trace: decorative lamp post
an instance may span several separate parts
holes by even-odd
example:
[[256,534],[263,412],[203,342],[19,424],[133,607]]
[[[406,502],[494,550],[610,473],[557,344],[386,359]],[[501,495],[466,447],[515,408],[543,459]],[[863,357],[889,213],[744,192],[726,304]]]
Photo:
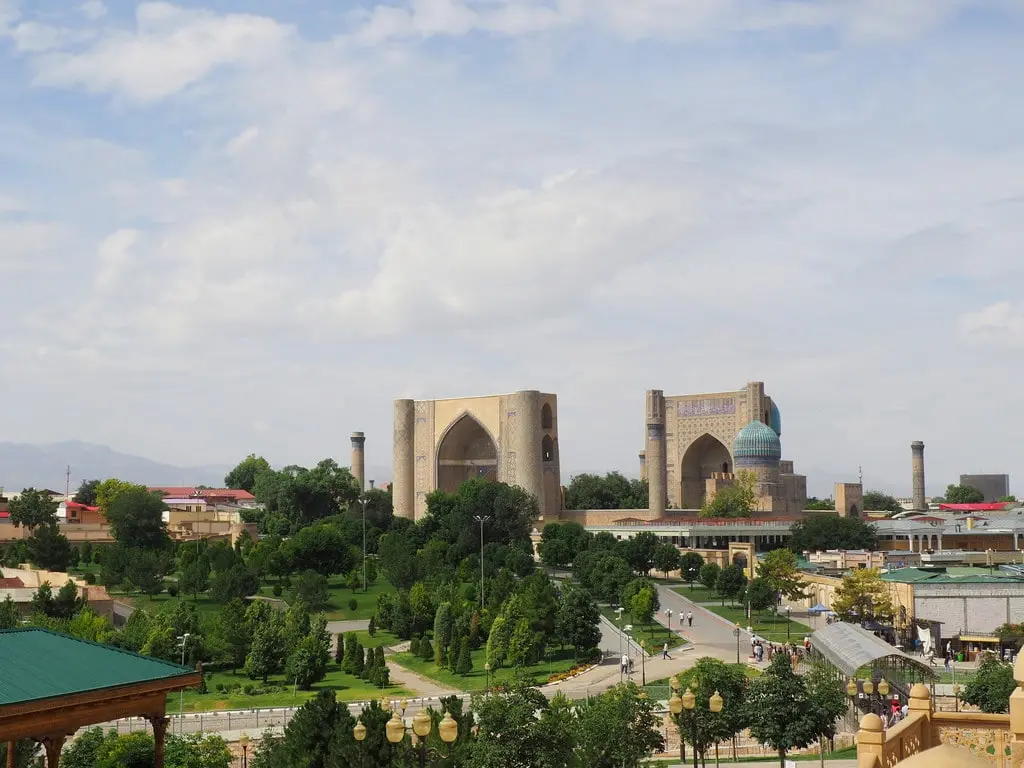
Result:
[[960,688],[959,684],[953,684],[952,689],[955,701],[955,711],[959,713],[959,702]]
[[671,632],[671,620],[673,613],[672,609],[666,608],[664,611],[664,613],[667,618],[667,627],[670,634]]
[[360,718],[353,730],[353,734],[355,739],[360,746],[361,762],[365,768],[366,760],[365,747],[362,746],[367,734],[367,730]]
[[791,614],[792,610],[791,606],[786,605],[787,621],[787,644],[789,644],[791,637]]
[[247,751],[249,743],[249,737],[247,733],[243,732],[239,738],[239,744],[242,749],[242,768],[247,768]]
[[618,632],[620,644],[619,649],[620,684],[622,681],[624,671],[622,663],[622,616],[624,609],[621,605],[615,610],[619,627],[619,632]]
[[739,664],[740,662],[740,641],[741,629],[738,623],[737,623],[733,630],[733,634],[735,635],[736,639],[736,663]]
[[[432,726],[431,716],[424,710],[420,710],[413,718],[412,731],[416,738],[415,745],[411,742],[404,746],[409,763],[414,757],[420,768],[426,768],[428,758],[437,759],[441,757],[437,750],[426,746],[426,739],[430,733]],[[395,711],[386,726],[386,738],[393,745],[405,744],[406,726],[404,721]],[[458,738],[458,725],[449,712],[445,712],[438,729],[441,740],[449,747]]]
[[642,671],[642,686],[646,686],[645,663],[645,659],[647,654],[646,645],[646,641],[642,638],[640,642],[641,653]]
[[485,691],[489,696],[489,686],[490,688],[489,679],[489,675],[491,670],[491,666],[489,662],[485,662],[484,666],[486,679],[485,687]]

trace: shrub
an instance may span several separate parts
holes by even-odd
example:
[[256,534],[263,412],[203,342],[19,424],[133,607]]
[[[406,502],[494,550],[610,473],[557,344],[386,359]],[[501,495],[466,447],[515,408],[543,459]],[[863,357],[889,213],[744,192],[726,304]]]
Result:
[[368,629],[368,633],[370,637],[374,637],[376,632],[376,626],[375,617],[371,615],[369,622]]
[[412,654],[417,657],[421,656],[420,651],[420,638],[414,635],[410,642],[409,651]]
[[255,690],[255,686],[250,683],[246,683],[242,688],[242,692],[246,695],[252,695],[253,691]]
[[419,654],[420,658],[426,661],[434,661],[434,650],[428,638],[424,637],[420,640],[419,649]]
[[348,606],[351,611],[356,611],[358,607],[358,601],[354,598],[350,598],[348,602]]
[[178,596],[179,592],[178,584],[172,583],[167,586],[167,592],[169,596],[173,598]]
[[283,592],[283,588],[281,584],[275,584],[272,589],[272,593],[275,598],[280,598]]
[[96,574],[92,572],[89,572],[84,575],[84,579],[88,585],[92,585],[96,584],[97,580]]

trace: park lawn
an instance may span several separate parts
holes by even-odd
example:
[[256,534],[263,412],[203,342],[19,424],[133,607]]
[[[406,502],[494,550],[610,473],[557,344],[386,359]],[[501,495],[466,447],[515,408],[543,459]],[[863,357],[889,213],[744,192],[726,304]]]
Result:
[[[286,686],[288,690],[256,695],[248,695],[241,693],[228,694],[215,690],[218,683],[231,686],[249,684],[262,688],[262,680],[251,681],[240,669],[234,676],[229,670],[212,672],[207,679],[208,694],[200,694],[190,690],[185,691],[183,699],[184,711],[189,712],[299,706],[324,689],[334,689],[337,700],[346,702],[378,699],[383,695],[400,697],[413,695],[410,691],[394,684],[383,690],[357,677],[342,672],[339,665],[330,663],[326,678],[313,686],[311,691],[293,690],[282,674],[269,676],[268,685]],[[168,694],[168,713],[175,713],[179,706],[179,694]]]
[[679,595],[695,603],[720,602],[721,599],[717,592],[709,589],[698,583],[694,583],[692,591],[688,585],[673,587],[673,591]]
[[406,642],[390,631],[383,629],[375,629],[375,636],[370,636],[368,630],[360,630],[355,633],[358,641],[364,648],[381,646],[388,648],[395,646],[401,643]]
[[[365,593],[360,586],[354,593],[346,585],[346,577],[339,575],[328,579],[329,601],[324,613],[329,620],[368,620],[376,611],[377,599],[379,595],[393,593],[397,590],[380,575]],[[258,594],[267,597],[273,597],[273,584],[264,584]],[[294,598],[294,590],[285,588],[280,598],[288,602]],[[354,598],[357,602],[357,608],[353,611],[348,608],[349,601]],[[293,575],[293,583],[297,576]]]
[[[457,690],[472,691],[486,690],[488,678],[485,672],[486,650],[484,646],[471,652],[473,670],[464,676],[453,673],[446,669],[438,668],[432,661],[426,661],[407,652],[395,654],[391,660],[415,673]],[[535,677],[538,684],[544,684],[550,676],[568,671],[577,665],[573,650],[569,648],[562,650],[549,648],[549,658],[525,669]],[[502,667],[491,671],[489,678],[492,687],[503,682],[510,681],[514,675],[515,669]]]
[[[749,623],[746,616],[746,611],[743,606],[706,604],[704,608],[726,619],[734,624],[739,623],[745,630],[748,625],[752,627],[754,634],[760,637],[773,642],[791,642],[795,644],[802,644],[804,636],[811,633],[810,627],[794,620],[788,620],[783,616],[775,614],[773,622],[773,615],[767,612],[754,612]],[[787,638],[787,622],[789,626],[789,635]]]
[[[687,639],[674,631],[671,632],[664,626],[656,622],[646,627],[633,624],[633,629],[628,634],[638,641],[644,640],[650,656],[661,652],[663,645],[667,641],[670,649],[681,647],[689,643]],[[619,626],[618,617],[613,607],[606,605],[600,605],[601,614],[616,626]],[[622,621],[623,627],[630,623],[629,614],[624,611]]]
[[129,601],[134,608],[145,610],[151,613],[157,612],[169,603],[179,599],[183,601],[195,605],[197,613],[201,615],[212,615],[219,612],[224,605],[215,601],[207,594],[200,594],[196,599],[189,595],[181,595],[172,598],[166,591],[154,596],[139,594],[128,596],[121,592],[110,590],[111,597]]

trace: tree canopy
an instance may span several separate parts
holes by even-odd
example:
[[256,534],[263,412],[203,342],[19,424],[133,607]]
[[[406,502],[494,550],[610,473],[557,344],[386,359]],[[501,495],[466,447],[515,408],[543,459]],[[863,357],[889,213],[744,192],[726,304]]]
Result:
[[224,479],[225,486],[230,489],[241,489],[251,493],[255,489],[257,477],[264,472],[272,471],[269,463],[264,457],[250,454],[227,474]]
[[26,488],[18,497],[11,500],[8,507],[10,523],[16,526],[23,526],[31,532],[35,530],[38,526],[57,523],[56,513],[59,505],[44,491],[33,488]]
[[878,511],[888,511],[894,513],[898,513],[904,511],[902,505],[892,496],[876,490],[868,491],[863,494],[863,504],[865,510]]
[[790,528],[789,548],[796,553],[822,551],[833,549],[853,550],[857,549],[874,550],[877,546],[877,532],[874,526],[858,518],[848,517],[826,514],[816,514],[797,521]]
[[984,502],[984,494],[978,489],[969,485],[949,484],[945,492],[945,502],[951,504],[974,504]]
[[984,713],[1006,713],[1009,709],[1009,699],[1016,688],[1012,665],[1002,662],[995,658],[988,658],[981,663],[976,674],[968,679],[962,693],[962,701],[978,707]]
[[729,517],[733,518],[750,517],[757,503],[756,488],[756,476],[752,471],[740,470],[732,483],[718,490],[713,497],[707,500],[698,514],[702,517]]
[[888,586],[882,579],[879,569],[855,569],[849,574],[843,577],[841,584],[836,588],[833,609],[843,621],[859,622],[869,618],[888,620],[894,616],[894,610]]
[[648,507],[648,485],[646,481],[625,478],[620,472],[611,472],[602,476],[595,474],[585,473],[573,476],[565,492],[565,504],[567,509],[577,510],[598,509],[639,509]]

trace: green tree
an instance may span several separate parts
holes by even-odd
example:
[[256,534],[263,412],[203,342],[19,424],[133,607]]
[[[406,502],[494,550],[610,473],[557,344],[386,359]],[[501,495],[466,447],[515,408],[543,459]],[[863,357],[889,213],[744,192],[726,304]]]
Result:
[[241,599],[236,598],[222,606],[217,616],[215,634],[219,638],[227,660],[234,674],[237,668],[244,666],[252,641],[252,630],[246,617],[246,607]]
[[379,552],[380,566],[389,583],[400,589],[408,589],[417,581],[419,574],[419,560],[417,556],[417,545],[411,533],[391,532],[380,537],[378,548]]
[[471,672],[473,667],[468,638],[463,636],[459,641],[459,650],[455,668],[455,672],[461,676],[464,676]]
[[984,494],[978,489],[968,485],[956,485],[952,484],[947,487],[945,494],[945,502],[949,504],[974,504],[984,502]]
[[658,600],[656,590],[648,587],[641,590],[632,597],[628,606],[628,609],[634,622],[646,626],[650,626],[657,610],[657,604]]
[[723,605],[726,598],[734,602],[746,586],[747,580],[742,567],[736,564],[732,564],[722,569],[715,583],[715,588],[722,599]]
[[645,763],[651,754],[664,748],[664,740],[660,731],[660,718],[655,714],[653,701],[639,697],[639,689],[634,683],[625,683],[614,687],[599,696],[589,698],[577,704],[576,746],[575,755],[579,765],[597,768],[637,768]]
[[355,594],[356,590],[359,589],[362,584],[362,576],[360,571],[354,568],[348,573],[346,580],[346,586],[350,589],[352,594]]
[[1016,503],[1018,500],[1015,495],[1005,495],[1007,496],[1002,496],[997,500],[1001,503]]
[[265,684],[270,675],[280,671],[287,652],[283,635],[283,618],[280,612],[272,609],[261,622],[257,624],[253,633],[252,642],[245,663],[246,674],[252,679],[262,679]]
[[599,608],[591,596],[583,589],[570,584],[563,589],[558,609],[556,627],[556,636],[564,643],[573,647],[577,661],[584,654],[598,646],[601,637]]
[[310,569],[328,577],[340,573],[346,573],[354,567],[355,561],[352,548],[339,528],[331,524],[322,523],[314,525],[310,525],[300,530],[284,544],[284,555],[294,572]]
[[532,629],[528,620],[523,617],[515,623],[509,640],[508,651],[508,660],[511,665],[518,668],[529,666],[536,661],[543,649],[542,635]]
[[822,765],[824,765],[825,743],[834,739],[838,719],[846,713],[849,705],[844,686],[840,680],[836,679],[827,665],[818,663],[803,678],[808,694],[810,711],[815,715],[817,734]]
[[[747,681],[742,667],[728,664],[710,657],[702,657],[680,676],[680,690],[685,692],[688,688],[694,695],[695,705],[693,710],[684,710],[682,734],[686,742],[704,759],[708,749],[716,743],[728,740],[747,727],[749,723],[746,703],[747,693]],[[710,699],[717,692],[723,699],[723,709],[717,713],[710,711]],[[698,741],[693,741],[693,726],[696,720]]]
[[281,768],[336,768],[358,765],[361,756],[353,735],[354,721],[347,706],[337,703],[334,690],[321,690],[316,696],[299,708],[286,727],[283,740],[283,752],[284,762]]
[[659,538],[652,533],[644,531],[639,533],[627,540],[624,546],[625,556],[632,570],[639,574],[648,575],[655,562],[655,556],[660,544]]
[[96,489],[95,496],[95,504],[106,511],[121,493],[131,489],[140,489],[148,492],[145,486],[141,486],[114,478],[108,478],[99,484]]
[[21,620],[17,605],[13,600],[9,592],[4,600],[0,605],[0,630],[5,629],[12,629],[20,626]]
[[812,711],[812,701],[803,679],[796,675],[786,654],[775,654],[762,676],[750,682],[747,709],[750,733],[755,739],[777,751],[780,768],[784,768],[788,750],[807,747],[820,736],[821,721],[818,714]]
[[577,740],[570,711],[567,707],[551,703],[535,688],[520,686],[508,692],[474,699],[473,705],[479,729],[467,768],[567,768],[576,765],[573,753]]
[[704,563],[703,557],[695,552],[689,551],[682,554],[680,558],[679,567],[682,578],[688,582],[692,591],[694,581],[698,580]]
[[72,499],[74,502],[88,506],[97,506],[97,493],[101,483],[96,479],[91,480],[83,480]]
[[755,578],[747,585],[744,596],[752,611],[758,612],[766,610],[777,604],[777,594],[770,584],[761,578]]
[[60,531],[57,522],[38,524],[33,533],[26,541],[29,561],[36,567],[45,570],[60,571],[65,571],[71,559],[71,546],[67,539]]
[[250,454],[225,476],[224,481],[226,488],[244,490],[251,493],[255,489],[257,477],[264,472],[271,471],[271,466],[264,457]]
[[188,565],[182,572],[178,582],[179,591],[184,594],[191,594],[195,600],[200,592],[204,592],[209,588],[210,566],[207,557],[199,557]]
[[833,609],[843,621],[859,622],[871,617],[881,620],[889,620],[895,615],[888,586],[882,579],[879,569],[855,569],[845,576],[835,592],[833,603]]
[[18,497],[11,500],[8,506],[10,523],[16,527],[23,526],[31,533],[39,526],[56,525],[58,504],[44,491],[33,488],[26,488]]
[[79,595],[78,588],[72,580],[68,579],[64,585],[58,591],[53,602],[53,617],[61,619],[70,619],[86,607],[87,603],[86,599]]
[[699,577],[702,585],[708,589],[715,589],[719,577],[722,571],[721,567],[714,563],[706,563],[700,568]]
[[875,526],[853,517],[841,517],[834,515],[812,515],[797,521],[791,527],[791,536],[788,547],[795,553],[822,551],[833,549],[859,549],[874,550],[877,546],[877,531]]
[[312,570],[305,570],[296,580],[295,591],[297,598],[305,602],[309,607],[310,611],[316,612],[324,610],[328,606],[330,598],[329,583],[328,578]]
[[863,494],[863,500],[864,510],[879,511],[886,511],[894,513],[898,513],[904,511],[902,505],[892,496],[879,491],[868,491]]
[[[37,742],[27,739],[15,741],[15,756],[13,764],[14,768],[42,768],[42,749]],[[0,764],[11,765],[7,760],[8,756],[8,743],[4,742],[0,744]],[[70,768],[77,768],[73,764]]]
[[451,603],[445,602],[438,605],[435,615],[434,624],[435,664],[441,666],[446,649],[453,641],[452,632],[453,628]]
[[566,508],[575,510],[620,509],[629,509],[646,508],[648,504],[648,489],[646,481],[630,480],[617,472],[612,472],[603,476],[585,473],[571,477],[565,493]]
[[238,562],[226,569],[215,573],[210,583],[210,595],[216,602],[227,603],[234,599],[242,599],[254,594],[259,590],[260,585],[259,580],[251,570],[243,563]]
[[968,680],[961,697],[964,702],[979,707],[982,712],[995,714],[1009,712],[1009,698],[1016,688],[1012,665],[1004,663],[994,658],[988,658],[981,663],[976,674]]
[[654,564],[657,569],[663,573],[666,579],[669,577],[669,573],[680,567],[680,553],[678,548],[674,544],[668,543],[659,544],[654,554]]
[[817,511],[834,511],[835,507],[835,503],[833,499],[819,499],[815,497],[809,497],[804,507],[806,510]]
[[700,517],[732,518],[750,517],[757,504],[756,484],[757,480],[753,472],[742,470],[736,473],[736,477],[733,482],[718,490],[712,498],[707,500],[699,513]]
[[494,669],[500,668],[506,660],[508,655],[512,629],[504,616],[498,616],[493,620],[487,643],[487,660]]
[[110,527],[111,534],[117,543],[125,547],[157,550],[167,548],[170,540],[162,517],[167,508],[160,497],[151,493],[144,486],[132,486],[119,491],[103,510]]
[[[303,690],[310,690],[313,684],[325,679],[330,658],[330,637],[326,630],[326,619],[319,617],[311,627],[309,633],[299,641],[290,654],[286,666],[286,677]],[[353,658],[353,675],[357,673]],[[362,652],[359,648],[359,661],[362,661]]]
[[433,646],[428,638],[425,636],[420,639],[419,647],[420,657],[425,661],[432,661],[436,658]]
[[804,588],[797,566],[796,556],[790,549],[776,549],[766,554],[757,564],[757,577],[765,580],[777,594],[793,600],[804,597]]

